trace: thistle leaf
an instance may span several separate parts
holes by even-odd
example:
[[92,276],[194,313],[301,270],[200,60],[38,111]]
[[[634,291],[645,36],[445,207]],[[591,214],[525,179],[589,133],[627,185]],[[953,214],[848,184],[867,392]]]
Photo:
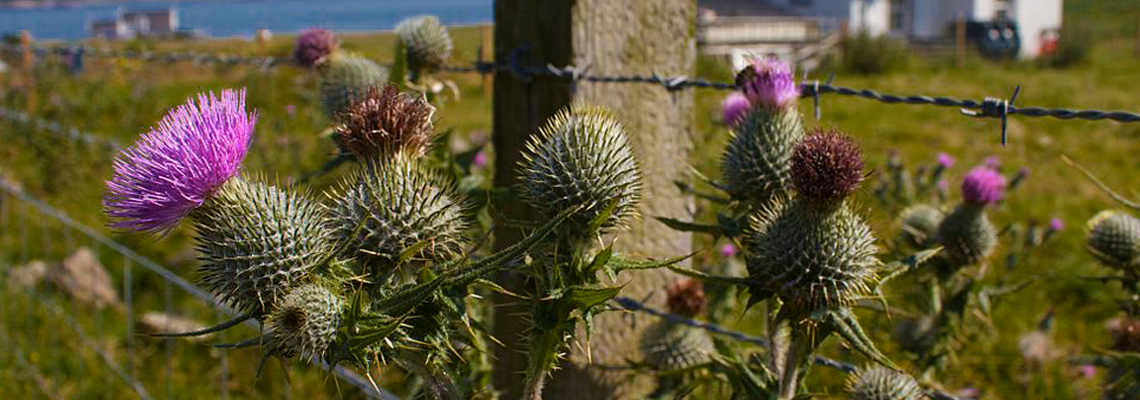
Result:
[[878,350],[865,332],[852,312],[850,308],[842,307],[837,309],[824,311],[822,322],[829,328],[838,334],[846,341],[857,351],[872,360],[886,367],[899,371],[902,370]]

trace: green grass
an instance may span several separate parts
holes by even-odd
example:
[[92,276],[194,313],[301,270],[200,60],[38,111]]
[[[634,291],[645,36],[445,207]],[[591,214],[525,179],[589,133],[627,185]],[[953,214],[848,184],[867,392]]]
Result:
[[[936,378],[948,388],[980,387],[985,398],[1067,398],[1096,396],[1099,379],[1082,380],[1066,361],[1068,355],[1091,353],[1111,345],[1103,321],[1117,314],[1114,299],[1122,295],[1118,288],[1078,279],[1082,276],[1106,273],[1084,250],[1082,223],[1101,209],[1117,205],[1058,159],[1063,153],[1097,173],[1112,186],[1130,191],[1138,164],[1140,125],[1100,121],[1067,121],[1013,116],[1009,120],[1009,145],[999,146],[999,120],[966,118],[953,108],[883,104],[860,98],[824,95],[821,121],[811,120],[811,101],[799,103],[811,126],[837,127],[855,136],[865,150],[871,170],[882,170],[888,151],[897,150],[911,165],[931,162],[938,151],[953,154],[959,161],[949,175],[954,180],[989,155],[1000,156],[1007,171],[1030,167],[1031,179],[990,216],[997,223],[1063,217],[1068,228],[1046,249],[1012,271],[998,262],[989,269],[989,280],[1017,281],[1042,276],[1037,284],[1007,297],[996,306],[991,325],[970,342],[949,372]],[[259,111],[258,132],[246,168],[287,182],[321,165],[334,148],[317,134],[328,125],[318,107],[314,74],[283,66],[267,74],[248,67],[220,68],[89,60],[87,73],[74,77],[50,65],[35,69],[34,83],[18,72],[0,77],[0,106],[33,109],[36,115],[130,143],[171,108],[199,90],[243,86],[249,89],[249,106]],[[1140,62],[1134,55],[1135,2],[1067,1],[1066,21],[1095,27],[1096,46],[1089,64],[1071,69],[1048,69],[1029,62],[991,64],[971,57],[967,68],[956,68],[951,60],[912,60],[906,69],[886,75],[860,76],[839,72],[836,84],[890,93],[942,95],[959,98],[1007,97],[1015,85],[1023,86],[1018,105],[1136,111],[1140,96],[1134,77]],[[111,155],[22,126],[0,123],[0,171],[22,183],[26,189],[91,227],[105,223],[99,211],[103,180],[109,177]],[[101,368],[99,359],[81,349],[41,341],[52,332],[65,332],[58,321],[18,293],[5,291],[1,300],[21,310],[4,320],[9,332],[62,395],[113,399],[130,394]],[[491,106],[476,74],[444,74],[459,85],[462,100],[442,104],[437,115],[439,128],[453,128],[462,136],[490,132]],[[719,158],[728,132],[716,122],[723,91],[696,89],[697,148],[690,162],[709,176],[719,176]],[[176,346],[177,363],[169,383],[176,398],[213,397],[217,386],[201,382],[216,373],[217,353],[189,344]],[[281,369],[274,365],[252,386],[256,351],[230,352],[229,396],[244,398],[274,398],[283,395]],[[1016,341],[1051,307],[1058,315],[1054,331],[1055,346],[1064,354],[1034,373],[1023,372]],[[45,236],[32,224],[30,235],[14,234],[17,225],[11,219],[0,222],[0,264],[20,263],[19,237],[30,243],[50,242],[48,250],[31,256],[58,260],[70,246],[53,227]],[[292,38],[279,37],[262,48],[253,43],[231,40],[129,44],[156,50],[185,50],[287,56]],[[164,264],[189,246],[189,229],[181,229],[160,241],[139,234],[115,238]],[[337,397],[333,384],[312,368],[294,367],[291,394],[308,398]],[[379,60],[391,60],[392,37],[386,34],[346,35],[345,47]],[[34,383],[18,368],[0,369],[0,398],[40,397]],[[155,390],[166,387],[159,342],[136,341],[146,354],[144,383]],[[880,237],[894,236],[893,216],[878,209],[868,188],[858,195]],[[480,40],[478,28],[453,29],[459,64],[473,59]],[[137,304],[162,304],[162,281],[136,273]],[[891,322],[884,317],[861,312],[873,336],[889,355],[898,354],[889,337]],[[844,375],[818,368],[812,383],[828,397],[840,392]],[[702,58],[697,75],[726,82],[732,78],[722,63]],[[205,320],[213,314],[181,294],[175,297],[178,310]],[[887,288],[897,301],[915,282],[903,278]],[[831,343],[824,353],[849,360],[862,360]],[[104,250],[102,260],[115,275],[122,260]],[[753,317],[735,322],[735,328],[759,334]],[[194,278],[192,262],[171,262],[181,275]],[[314,193],[337,180],[334,176],[314,182]],[[13,352],[0,352],[0,364],[13,365]],[[113,311],[103,311],[106,320],[122,320]],[[113,351],[122,351],[123,342],[107,343]],[[701,262],[715,262],[714,255],[702,255]],[[296,105],[296,115],[286,114],[287,105]],[[826,77],[828,71],[813,71],[812,76]],[[707,216],[712,206],[700,205]]]

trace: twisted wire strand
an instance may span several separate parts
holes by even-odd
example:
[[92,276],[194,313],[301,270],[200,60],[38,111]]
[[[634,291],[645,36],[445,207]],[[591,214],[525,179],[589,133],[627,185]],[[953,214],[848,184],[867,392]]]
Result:
[[[696,320],[679,315],[655,309],[637,300],[628,297],[620,296],[612,300],[616,309],[625,310],[653,315],[673,324],[683,325],[705,330],[711,333],[724,336],[736,341],[749,343],[764,347],[768,347],[768,341],[763,338],[753,336],[738,332],[713,324]],[[847,373],[855,373],[859,368],[853,364],[820,356],[813,356],[813,364],[832,368]],[[926,388],[927,396],[937,400],[958,400],[957,397],[935,389]]]

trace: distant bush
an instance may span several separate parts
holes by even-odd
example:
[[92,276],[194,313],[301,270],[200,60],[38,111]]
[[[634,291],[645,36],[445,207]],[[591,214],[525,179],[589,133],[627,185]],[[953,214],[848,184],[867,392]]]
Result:
[[885,36],[873,36],[864,31],[857,34],[845,37],[841,43],[841,54],[840,65],[844,71],[867,75],[887,73],[904,68],[908,61],[907,49],[902,42]]
[[1080,65],[1086,63],[1089,59],[1094,42],[1092,35],[1087,30],[1081,29],[1064,28],[1060,33],[1060,37],[1056,48],[1053,53],[1042,58],[1042,61],[1045,66],[1057,68],[1065,68]]

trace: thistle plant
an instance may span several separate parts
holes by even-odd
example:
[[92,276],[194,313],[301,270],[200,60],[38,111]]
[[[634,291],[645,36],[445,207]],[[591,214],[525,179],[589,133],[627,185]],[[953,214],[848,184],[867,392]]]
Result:
[[943,280],[962,266],[977,264],[985,260],[993,251],[997,244],[997,231],[986,215],[985,208],[997,203],[1004,195],[1006,180],[1001,174],[991,168],[982,166],[973,169],[963,178],[962,187],[963,202],[947,215],[939,225],[936,235],[936,241],[945,248],[943,252],[947,260],[941,273]]
[[407,19],[401,22],[396,26],[395,31],[398,37],[398,50],[403,50],[412,83],[418,83],[422,74],[439,70],[448,59],[453,48],[452,40],[445,27],[441,25],[438,19],[433,16],[420,16]]
[[253,318],[262,324],[263,334],[236,343],[215,345],[229,348],[262,347],[262,367],[269,356],[326,361],[333,366],[346,361],[368,373],[376,361],[393,362],[424,378],[435,398],[460,399],[460,384],[452,377],[453,344],[466,340],[454,334],[460,324],[472,325],[462,305],[471,283],[511,266],[558,229],[578,207],[556,213],[517,244],[474,261],[460,251],[466,222],[461,199],[452,195],[451,186],[417,163],[431,137],[431,106],[419,100],[389,91],[370,90],[366,99],[357,102],[337,132],[340,144],[366,162],[344,185],[344,195],[326,195],[334,204],[322,204],[301,193],[267,183],[240,170],[253,134],[257,115],[245,112],[245,91],[224,90],[220,95],[203,94],[170,112],[158,125],[115,159],[113,177],[108,181],[104,207],[114,228],[165,235],[187,218],[193,225],[202,264],[202,282],[216,297],[242,312],[235,319],[195,332],[161,333],[156,336],[196,336],[223,330]]
[[847,200],[863,180],[863,163],[858,146],[848,137],[836,131],[815,131],[796,146],[792,159],[791,177],[796,191],[793,195],[778,197],[754,213],[749,231],[745,239],[748,274],[747,283],[752,294],[751,303],[770,299],[769,332],[772,348],[769,368],[778,383],[777,395],[782,399],[792,399],[802,391],[801,383],[810,365],[811,354],[829,334],[838,333],[858,351],[882,364],[894,367],[876,348],[861,328],[850,307],[859,298],[871,293],[876,283],[876,274],[883,266],[876,256],[875,238],[862,218],[852,209]]
[[293,57],[296,63],[305,68],[314,68],[321,64],[333,53],[339,50],[340,45],[339,41],[332,32],[324,29],[310,29],[301,32],[297,38],[294,50]]
[[851,400],[919,400],[927,398],[924,391],[914,378],[904,373],[881,367],[873,366],[856,371],[849,379],[847,388]]
[[[724,188],[735,199],[755,201],[761,203],[789,189],[789,177],[792,149],[804,135],[800,115],[794,105],[799,96],[799,89],[794,80],[792,66],[776,59],[758,59],[739,73],[736,78],[737,86],[741,88],[743,99],[734,94],[726,102],[726,108],[739,115],[725,121],[733,127],[734,133],[722,158],[722,175]],[[747,111],[739,114],[744,99],[751,108]]]
[[340,51],[329,54],[317,67],[320,74],[320,98],[326,116],[333,121],[339,121],[342,115],[354,104],[363,101],[371,88],[379,88],[384,86],[389,79],[389,71],[385,68],[366,58],[355,54]]
[[528,143],[520,167],[518,190],[520,197],[546,217],[571,210],[576,210],[542,251],[532,255],[530,264],[532,316],[532,324],[528,337],[528,363],[524,399],[540,400],[547,375],[555,368],[573,340],[579,323],[584,323],[588,335],[591,317],[602,310],[601,305],[618,294],[621,288],[601,286],[600,273],[615,276],[620,269],[665,266],[684,258],[660,262],[638,263],[615,253],[609,245],[596,252],[594,246],[603,234],[618,231],[637,215],[641,176],[623,126],[608,110],[584,105],[575,105],[551,118]]
[[[655,370],[668,372],[688,369],[709,362],[716,352],[713,342],[706,331],[664,320],[659,320],[645,330],[640,340],[640,346],[646,365]],[[700,281],[690,278],[676,280],[667,290],[667,303],[669,312],[688,318],[692,318],[704,312],[706,303]]]

